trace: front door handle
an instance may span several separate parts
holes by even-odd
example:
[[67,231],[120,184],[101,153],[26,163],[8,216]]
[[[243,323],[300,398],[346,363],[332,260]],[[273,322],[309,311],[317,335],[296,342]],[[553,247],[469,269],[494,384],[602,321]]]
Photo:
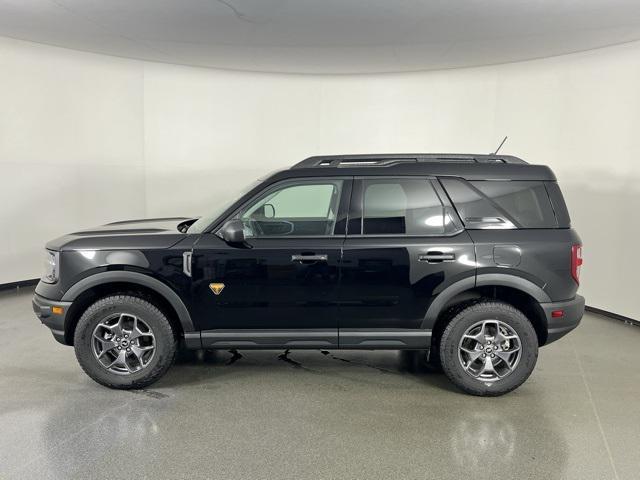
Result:
[[328,255],[324,254],[314,255],[316,254],[307,255],[301,254],[299,255],[292,255],[291,260],[293,262],[298,262],[302,263],[311,262],[328,262]]
[[451,262],[455,261],[455,254],[453,253],[433,252],[430,252],[419,256],[418,259],[421,262],[434,263]]

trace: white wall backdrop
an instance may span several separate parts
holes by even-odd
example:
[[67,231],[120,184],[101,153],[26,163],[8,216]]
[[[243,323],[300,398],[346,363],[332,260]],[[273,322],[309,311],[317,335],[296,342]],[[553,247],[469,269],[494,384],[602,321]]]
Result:
[[145,216],[142,83],[143,69],[140,63],[20,42],[0,39],[0,205],[0,283],[40,277],[44,242],[53,237],[79,228],[124,217]]
[[560,179],[574,222],[585,243],[582,290],[590,305],[640,319],[640,308],[633,279],[640,266],[640,259],[632,252],[640,232],[640,161],[640,43],[535,61],[461,70],[367,76],[312,76],[240,73],[122,60],[2,39],[0,43],[0,170],[5,181],[0,194],[0,283],[38,276],[40,246],[46,239],[74,229],[120,218],[199,214],[252,179],[313,154],[380,152],[490,152],[506,134],[510,138],[503,151],[519,155],[529,162],[550,164]]

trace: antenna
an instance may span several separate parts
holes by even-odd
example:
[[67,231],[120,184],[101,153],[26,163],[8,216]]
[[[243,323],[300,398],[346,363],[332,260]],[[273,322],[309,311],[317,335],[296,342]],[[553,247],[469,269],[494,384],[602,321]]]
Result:
[[496,155],[506,141],[508,137],[506,135],[495,151],[494,153],[493,151],[493,155]]

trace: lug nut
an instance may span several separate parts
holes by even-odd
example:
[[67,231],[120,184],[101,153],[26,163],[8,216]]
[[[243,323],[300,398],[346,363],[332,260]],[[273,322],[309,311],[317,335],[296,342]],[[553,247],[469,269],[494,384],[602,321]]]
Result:
[[486,355],[484,352],[482,355],[483,358],[487,356]]
[[126,351],[129,352],[132,350],[129,348],[127,348]]
[[119,350],[121,350],[121,347],[119,346],[116,348]]
[[491,358],[494,358],[495,356],[495,354],[491,354]]
[[125,335],[124,338],[129,338],[129,336],[127,335]]

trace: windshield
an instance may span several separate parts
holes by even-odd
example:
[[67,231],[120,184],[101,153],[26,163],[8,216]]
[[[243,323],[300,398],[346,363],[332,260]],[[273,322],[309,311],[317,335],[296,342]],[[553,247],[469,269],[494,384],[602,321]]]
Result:
[[237,200],[259,184],[264,180],[264,176],[248,185],[244,188],[234,195],[231,195],[228,200],[221,203],[213,210],[204,216],[201,217],[188,228],[188,233],[201,233],[223,213],[227,209]]

